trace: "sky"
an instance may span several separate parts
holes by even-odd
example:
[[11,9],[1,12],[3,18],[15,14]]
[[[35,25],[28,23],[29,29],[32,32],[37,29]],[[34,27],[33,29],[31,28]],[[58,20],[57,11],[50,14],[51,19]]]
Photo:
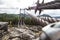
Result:
[[[37,1],[38,0],[0,0],[0,6],[2,6],[10,8],[12,7],[14,8],[18,7],[16,8],[26,8],[26,7],[34,5]],[[51,0],[45,0],[45,4],[47,2],[53,1]],[[40,0],[40,4],[42,1],[43,0]]]
[[[6,13],[10,14],[8,13],[12,14],[10,13],[19,14],[19,9],[22,8],[26,8],[30,6],[34,6],[37,1],[38,0],[0,0],[0,13]],[[45,14],[54,15],[59,15],[60,11],[60,10],[55,11],[57,10],[43,10],[41,14]],[[38,15],[38,11],[37,14],[34,14],[34,10],[30,11],[27,11],[33,15]],[[51,1],[55,1],[53,0],[45,0],[44,2],[46,3]],[[40,4],[42,1],[43,0],[40,0]]]

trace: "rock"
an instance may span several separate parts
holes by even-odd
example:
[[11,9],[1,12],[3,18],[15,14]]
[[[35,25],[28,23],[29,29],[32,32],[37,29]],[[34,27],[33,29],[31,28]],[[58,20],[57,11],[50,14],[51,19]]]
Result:
[[[39,31],[38,28],[39,27],[34,26],[32,27],[24,27],[20,28],[22,27],[16,28],[17,27],[13,28],[13,27],[9,29],[8,29],[10,34],[8,36],[10,37],[7,39],[12,40],[36,40],[40,38],[36,35],[36,34],[34,31],[36,31],[40,32]],[[37,34],[39,35],[39,34],[38,32]],[[33,30],[34,30],[33,32],[32,29]]]

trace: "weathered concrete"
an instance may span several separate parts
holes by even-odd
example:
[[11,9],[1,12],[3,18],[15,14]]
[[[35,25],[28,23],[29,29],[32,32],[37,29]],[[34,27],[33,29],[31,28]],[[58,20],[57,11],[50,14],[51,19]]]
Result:
[[2,40],[2,38],[6,33],[7,35],[8,29],[8,22],[0,22],[0,40]]

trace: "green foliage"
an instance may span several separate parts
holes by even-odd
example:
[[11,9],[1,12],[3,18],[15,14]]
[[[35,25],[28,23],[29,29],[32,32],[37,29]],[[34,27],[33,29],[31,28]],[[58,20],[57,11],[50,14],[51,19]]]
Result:
[[[0,21],[8,22],[12,21],[12,24],[16,24],[18,21],[18,15],[14,14],[10,14],[2,13],[4,14],[0,14]],[[15,22],[14,23],[14,21],[15,21]]]
[[39,25],[35,22],[36,21],[30,18],[26,18],[24,22],[26,23],[24,24],[31,25]]
[[[0,14],[0,21],[9,22],[9,24],[11,20],[12,24],[13,25],[17,25],[19,20],[23,19],[25,23],[25,24],[30,25],[37,25],[37,23],[32,19],[30,18],[32,17],[26,16],[24,18],[24,15],[21,16],[21,14],[18,21],[18,18],[19,14],[10,14],[2,13],[4,14]],[[22,17],[22,18],[21,19],[21,17]]]

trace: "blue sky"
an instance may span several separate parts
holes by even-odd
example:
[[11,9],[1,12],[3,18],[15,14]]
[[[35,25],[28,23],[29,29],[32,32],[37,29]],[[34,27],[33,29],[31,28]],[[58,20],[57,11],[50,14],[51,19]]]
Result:
[[[35,5],[35,4],[37,0],[0,0],[0,13],[12,13],[19,14],[19,9],[22,8],[27,8],[27,7]],[[60,10],[43,10],[41,14],[47,14],[55,16],[60,15]],[[38,11],[37,14],[34,14],[34,10],[32,11],[27,11],[33,15],[38,15]],[[45,0],[45,4],[46,3],[54,0]],[[42,1],[43,0],[40,0],[40,4]]]

